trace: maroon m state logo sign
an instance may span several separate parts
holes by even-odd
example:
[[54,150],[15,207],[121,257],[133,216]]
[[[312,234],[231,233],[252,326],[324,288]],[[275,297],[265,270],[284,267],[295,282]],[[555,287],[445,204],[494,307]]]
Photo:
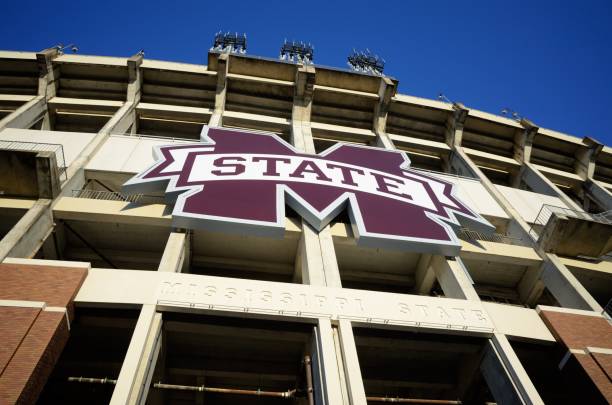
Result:
[[285,202],[319,231],[344,209],[348,209],[354,235],[360,245],[419,251],[455,256],[461,247],[453,229],[463,225],[490,232],[493,228],[489,223],[462,203],[455,195],[453,184],[409,168],[409,159],[404,152],[340,143],[317,155],[301,153],[275,135],[232,129],[203,127],[201,143],[164,146],[155,149],[156,163],[124,184],[125,192],[145,192],[164,191],[175,203],[173,211],[173,226],[180,227],[242,232],[250,231],[282,237],[285,229]]

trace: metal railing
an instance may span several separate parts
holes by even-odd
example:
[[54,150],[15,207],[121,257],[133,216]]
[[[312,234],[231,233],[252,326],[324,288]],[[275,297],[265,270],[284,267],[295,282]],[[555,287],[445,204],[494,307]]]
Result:
[[461,228],[457,234],[460,239],[467,241],[484,241],[514,245],[522,245],[522,240],[523,239],[500,234],[498,233],[485,233],[472,230],[465,228]]
[[66,164],[63,145],[59,144],[17,141],[12,141],[0,140],[0,150],[10,150],[34,152],[48,151],[54,153],[56,157],[56,161],[60,178],[67,180]]
[[102,190],[83,189],[79,190],[72,190],[72,196],[76,198],[94,199],[98,200],[119,201],[142,204],[166,204],[167,202],[164,196],[154,195],[149,195],[140,193],[136,194],[129,194],[127,195],[122,193],[109,190]]
[[553,215],[562,215],[567,217],[576,218],[584,220],[607,224],[612,224],[612,210],[597,214],[592,214],[587,212],[545,204],[542,206],[530,228],[529,233],[531,237],[537,240],[539,236],[538,232],[536,231],[536,227],[540,229],[545,226]]
[[137,203],[143,196],[143,194],[139,194],[125,195],[118,192],[102,190],[94,190],[84,189],[82,190],[72,190],[73,197],[80,198],[95,199],[100,200],[121,201]]

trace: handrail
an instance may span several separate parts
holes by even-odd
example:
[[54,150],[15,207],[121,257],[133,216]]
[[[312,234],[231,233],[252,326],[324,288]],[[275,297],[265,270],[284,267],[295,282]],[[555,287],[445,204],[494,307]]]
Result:
[[596,222],[606,224],[612,224],[612,211],[608,211],[598,214],[594,214],[564,207],[555,206],[547,204],[543,204],[529,230],[529,235],[535,240],[537,240],[539,236],[533,227],[538,226],[545,226],[553,215],[554,214]]

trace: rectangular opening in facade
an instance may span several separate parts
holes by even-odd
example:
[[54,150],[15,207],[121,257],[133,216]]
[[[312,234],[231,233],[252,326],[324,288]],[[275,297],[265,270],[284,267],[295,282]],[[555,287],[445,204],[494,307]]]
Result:
[[[115,386],[112,382],[118,378],[136,323],[139,313],[139,309],[109,309],[76,307],[75,316],[71,323],[70,337],[39,398],[38,404],[80,404],[105,405],[109,403]],[[87,382],[91,377],[97,382]],[[106,379],[106,383],[100,382]]]
[[416,403],[435,403],[429,401],[449,401],[436,403],[449,403],[480,404],[490,402],[495,402],[482,375],[480,368],[487,340],[482,338],[452,335],[444,335],[372,328],[354,328],[354,333],[362,376],[368,404],[379,404],[381,398],[399,398]]
[[169,404],[202,403],[213,405],[228,404],[306,404],[306,391],[307,383],[305,358],[312,355],[313,325],[305,323],[164,312],[163,312],[161,347],[148,391],[147,404]]

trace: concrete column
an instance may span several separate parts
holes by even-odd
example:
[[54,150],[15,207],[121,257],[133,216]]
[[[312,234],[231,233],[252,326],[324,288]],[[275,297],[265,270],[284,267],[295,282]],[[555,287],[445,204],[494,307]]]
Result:
[[479,297],[474,288],[473,283],[466,268],[459,257],[449,258],[442,256],[434,256],[431,261],[431,266],[444,293],[445,297],[472,300],[479,300]]
[[175,232],[171,232],[165,247],[164,252],[157,271],[172,272],[189,272],[190,242],[190,233]]
[[577,151],[575,157],[576,157],[575,172],[583,179],[593,178],[597,157],[602,150],[604,145],[598,141],[590,137],[585,137],[582,142],[584,146],[583,146]]
[[562,191],[551,181],[530,163],[526,162],[521,169],[522,175],[522,179],[534,192],[554,196],[560,198],[568,208],[579,211],[583,211],[582,206],[577,203],[568,196]]
[[551,293],[562,307],[594,311],[601,313],[603,309],[565,265],[559,259],[555,254],[546,254],[548,260],[544,265],[541,277],[542,280]]
[[436,279],[436,275],[434,270],[432,266],[432,254],[422,254],[419,260],[415,274],[415,286],[414,293],[421,295],[428,295],[433,287],[435,283]]
[[144,59],[144,53],[139,53],[132,56],[127,60],[128,72],[128,76],[127,101],[130,101],[136,103],[140,101],[142,82],[142,71],[140,67]]
[[447,121],[446,128],[446,142],[452,149],[458,146],[461,146],[462,141],[463,127],[468,115],[469,110],[461,103],[453,103],[453,113]]
[[[327,226],[318,232],[302,219],[302,235],[296,268],[301,271],[303,283],[341,287],[340,277],[330,226]],[[316,154],[310,126],[310,118],[315,75],[315,68],[310,65],[297,65],[296,70],[294,99],[292,111],[291,142],[296,148],[307,153]]]
[[313,373],[315,381],[315,401],[316,405],[337,405],[350,404],[342,371],[342,361],[340,352],[336,350],[334,338],[334,332],[330,320],[326,318],[320,318],[317,325],[314,329],[315,333],[312,350],[313,356]]
[[373,130],[377,137],[376,142],[377,146],[389,149],[394,149],[393,143],[386,132],[386,125],[389,106],[390,108],[392,97],[397,93],[397,83],[387,77],[383,76],[380,81],[380,85],[378,95],[379,96],[378,103],[375,104],[374,109]]
[[336,336],[339,343],[340,350],[342,358],[349,404],[353,405],[365,405],[367,404],[365,391],[359,363],[357,350],[350,320],[339,320],[338,323]]
[[518,161],[519,163],[530,162],[533,141],[539,129],[534,123],[527,119],[523,118],[520,122],[524,129],[523,131],[516,131],[514,139],[514,159]]
[[544,405],[544,403],[504,334],[496,333],[490,340],[481,364],[481,370],[484,377],[493,396],[498,404],[524,405]]
[[31,100],[20,107],[0,121],[0,131],[5,128],[20,128],[25,129],[29,128],[40,120],[44,119],[43,129],[49,129],[49,116],[47,106],[47,101],[56,95],[56,90],[58,83],[59,73],[59,69],[53,66],[52,62],[59,54],[57,48],[48,48],[36,54],[39,73],[38,93],[36,97]]
[[156,359],[160,348],[161,314],[156,312],[156,305],[145,304],[142,308],[117,380],[110,403],[114,405],[137,404],[144,403],[143,396],[146,400],[146,389],[154,371]]
[[217,69],[217,81],[214,111],[209,121],[209,126],[222,126],[222,117],[225,107],[227,87],[227,77],[229,66],[229,59],[230,55],[227,53],[222,53],[220,54],[209,54],[209,60],[211,55],[216,55]]
[[28,258],[33,257],[42,245],[47,236],[50,234],[53,228],[53,218],[51,208],[51,200],[47,199],[39,199],[24,215],[0,241],[0,263],[7,257]]
[[47,104],[46,99],[42,96],[38,96],[21,106],[1,120],[0,121],[0,131],[6,128],[21,128],[28,129],[42,118],[43,118],[47,111]]
[[584,184],[584,189],[586,194],[600,207],[605,211],[612,210],[612,193],[602,186],[595,180],[589,178]]

